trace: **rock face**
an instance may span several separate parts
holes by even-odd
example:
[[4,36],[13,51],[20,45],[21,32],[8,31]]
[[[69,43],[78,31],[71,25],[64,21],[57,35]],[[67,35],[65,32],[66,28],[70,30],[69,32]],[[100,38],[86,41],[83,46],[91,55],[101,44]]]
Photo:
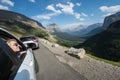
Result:
[[104,19],[103,28],[104,29],[106,30],[110,24],[116,21],[120,20],[120,12],[117,13],[109,16],[108,16]]

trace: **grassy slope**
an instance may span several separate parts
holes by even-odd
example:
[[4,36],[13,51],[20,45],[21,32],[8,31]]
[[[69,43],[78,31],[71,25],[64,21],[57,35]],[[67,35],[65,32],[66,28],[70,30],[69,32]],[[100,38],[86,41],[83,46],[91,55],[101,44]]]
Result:
[[116,62],[108,60],[102,58],[96,57],[90,54],[88,54],[86,55],[92,58],[100,61],[104,61],[106,63],[112,64],[112,65],[120,67],[120,62]]
[[21,22],[16,21],[12,21],[8,20],[9,21],[4,21],[0,20],[0,28],[4,28],[4,29],[9,31],[10,32],[14,35],[18,37],[30,35],[35,35],[39,37],[43,37],[43,39],[46,35],[47,36],[49,35],[45,32],[47,31],[44,31],[39,28],[34,28],[33,26],[25,24]]

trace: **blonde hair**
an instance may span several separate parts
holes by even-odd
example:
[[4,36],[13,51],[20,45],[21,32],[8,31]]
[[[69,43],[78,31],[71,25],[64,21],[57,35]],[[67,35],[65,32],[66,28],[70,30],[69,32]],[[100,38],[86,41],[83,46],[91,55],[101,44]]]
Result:
[[9,39],[8,38],[7,43],[9,46],[11,41],[15,41],[16,43],[16,40],[14,39]]

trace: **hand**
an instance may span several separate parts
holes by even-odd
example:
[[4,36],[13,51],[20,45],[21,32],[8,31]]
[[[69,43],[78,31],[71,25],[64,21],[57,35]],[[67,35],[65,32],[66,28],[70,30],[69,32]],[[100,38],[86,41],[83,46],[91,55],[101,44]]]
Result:
[[26,54],[28,52],[26,51],[22,51],[20,52],[21,56],[22,54]]

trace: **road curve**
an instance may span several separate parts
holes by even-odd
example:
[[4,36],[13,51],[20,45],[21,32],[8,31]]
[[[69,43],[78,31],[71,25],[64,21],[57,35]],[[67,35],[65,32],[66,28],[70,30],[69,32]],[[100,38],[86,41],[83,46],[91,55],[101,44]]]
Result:
[[51,51],[46,48],[46,47],[41,44],[39,49],[35,50],[34,51],[35,56],[39,66],[39,72],[37,74],[37,80],[88,80],[83,76],[79,74],[79,73],[74,70],[69,66],[66,64],[64,64],[60,62],[59,61],[52,53]]

